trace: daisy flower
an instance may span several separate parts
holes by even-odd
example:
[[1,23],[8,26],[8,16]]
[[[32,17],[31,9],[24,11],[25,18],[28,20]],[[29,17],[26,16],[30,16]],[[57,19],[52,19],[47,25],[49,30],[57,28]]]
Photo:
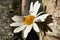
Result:
[[36,1],[34,5],[33,6],[33,2],[31,2],[30,6],[29,15],[25,16],[20,16],[14,15],[16,16],[12,17],[12,20],[16,22],[10,24],[10,26],[20,26],[18,27],[12,32],[17,33],[23,30],[23,37],[26,38],[27,38],[28,34],[31,30],[33,28],[36,32],[40,32],[40,30],[38,26],[35,22],[44,22],[47,17],[49,14],[46,14],[39,16],[42,12],[41,12],[37,14],[37,13],[39,9],[41,4],[40,5],[39,1]]

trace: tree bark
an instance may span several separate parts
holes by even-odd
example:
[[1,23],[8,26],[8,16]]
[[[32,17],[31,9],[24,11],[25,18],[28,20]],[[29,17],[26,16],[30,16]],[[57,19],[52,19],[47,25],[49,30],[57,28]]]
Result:
[[46,10],[47,13],[51,15],[52,15],[53,21],[52,23],[48,24],[48,25],[52,30],[52,32],[48,31],[46,34],[48,35],[45,36],[45,40],[60,40],[60,0],[45,0],[47,1],[43,0],[42,0],[43,2],[42,3],[44,7],[45,5],[47,9]]

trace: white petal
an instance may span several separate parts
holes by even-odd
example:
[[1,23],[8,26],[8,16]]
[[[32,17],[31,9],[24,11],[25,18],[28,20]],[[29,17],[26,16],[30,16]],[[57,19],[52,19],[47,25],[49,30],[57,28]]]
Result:
[[31,1],[30,8],[29,12],[33,12],[33,1],[32,3]]
[[36,19],[35,17],[34,22],[40,22],[42,20],[38,19]]
[[35,16],[33,12],[34,12],[33,3],[34,2],[31,2],[30,7],[29,14],[30,14],[34,16]]
[[41,20],[39,21],[44,22],[47,17],[49,14],[45,14],[40,16],[39,16],[33,21],[36,21]]
[[36,32],[40,32],[38,25],[35,23],[33,24],[33,28]]
[[24,31],[24,38],[27,38],[28,34],[31,30],[32,29],[32,25],[29,26],[28,25]]
[[24,17],[15,15],[16,16],[12,17],[12,20],[17,21],[23,21]]
[[16,28],[13,32],[16,33],[20,32],[20,31],[24,30],[25,26],[23,25],[21,26]]
[[39,9],[41,4],[40,3],[39,4],[37,0],[34,5],[34,15],[36,15]]
[[45,12],[41,12],[37,14],[36,17],[43,13]]
[[10,26],[18,26],[23,25],[23,23],[17,22],[13,22],[15,23],[11,23]]

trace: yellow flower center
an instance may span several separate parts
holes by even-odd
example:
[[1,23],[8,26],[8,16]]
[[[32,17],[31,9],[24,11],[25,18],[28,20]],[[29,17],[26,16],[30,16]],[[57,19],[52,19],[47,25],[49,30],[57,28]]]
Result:
[[31,15],[29,15],[25,18],[24,23],[25,25],[29,25],[32,24],[35,17]]

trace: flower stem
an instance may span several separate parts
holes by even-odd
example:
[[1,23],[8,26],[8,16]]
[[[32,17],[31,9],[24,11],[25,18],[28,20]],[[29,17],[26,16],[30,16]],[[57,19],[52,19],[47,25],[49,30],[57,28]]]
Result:
[[38,40],[44,40],[44,33],[41,29],[40,35],[39,33],[39,37],[40,39]]

